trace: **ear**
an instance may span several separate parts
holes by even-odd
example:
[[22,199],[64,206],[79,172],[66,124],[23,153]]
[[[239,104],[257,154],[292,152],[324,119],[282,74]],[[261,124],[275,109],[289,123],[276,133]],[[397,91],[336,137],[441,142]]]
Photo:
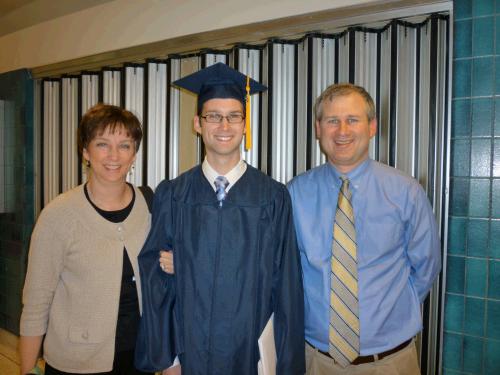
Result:
[[376,135],[377,129],[377,121],[375,117],[374,119],[370,121],[369,126],[369,132],[370,138],[371,138]]
[[89,161],[90,157],[88,152],[86,148],[83,148],[82,151],[82,156],[84,161],[87,162]]
[[202,133],[201,125],[200,120],[200,118],[197,114],[195,117],[194,115],[193,124],[194,130],[199,134],[201,135]]
[[320,139],[321,131],[320,121],[316,120],[315,123],[315,131],[316,139]]

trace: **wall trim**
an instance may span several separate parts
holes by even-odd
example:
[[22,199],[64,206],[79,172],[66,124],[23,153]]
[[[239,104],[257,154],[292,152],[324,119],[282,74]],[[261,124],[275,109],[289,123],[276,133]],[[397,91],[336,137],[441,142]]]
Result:
[[138,63],[143,62],[148,58],[165,58],[172,54],[186,53],[206,48],[227,48],[239,43],[249,44],[262,42],[276,36],[280,38],[292,38],[305,33],[314,31],[323,32],[330,32],[346,26],[370,22],[374,22],[416,14],[429,13],[448,11],[452,8],[452,1],[446,0],[393,0],[391,1],[378,1],[346,7],[315,12],[272,20],[193,34],[102,53],[37,67],[31,69],[34,78],[44,78],[76,73],[85,70],[92,70],[99,69],[105,66],[114,66],[129,62]]

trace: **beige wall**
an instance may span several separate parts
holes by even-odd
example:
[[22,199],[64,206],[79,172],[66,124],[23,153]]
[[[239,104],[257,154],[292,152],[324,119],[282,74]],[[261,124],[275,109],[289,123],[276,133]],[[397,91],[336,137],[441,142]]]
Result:
[[95,54],[201,32],[325,10],[373,2],[373,0],[140,0],[116,0],[49,21],[0,37],[0,73],[21,68],[31,68]]

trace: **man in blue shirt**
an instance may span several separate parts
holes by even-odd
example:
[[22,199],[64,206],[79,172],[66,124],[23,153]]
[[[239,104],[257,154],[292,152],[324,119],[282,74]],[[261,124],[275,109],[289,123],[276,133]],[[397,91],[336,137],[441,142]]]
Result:
[[[337,84],[327,88],[315,103],[316,135],[329,161],[293,179],[289,184],[304,277],[305,309],[306,365],[308,375],[329,374],[420,374],[413,337],[422,329],[420,307],[440,270],[440,245],[434,215],[426,194],[416,180],[395,169],[372,160],[368,157],[369,141],[376,133],[376,116],[372,97],[361,87],[349,84]],[[337,201],[344,178],[348,184],[350,208],[343,211],[352,211],[353,224],[352,245],[354,256],[354,271],[346,272],[354,284],[350,302],[344,303],[334,295],[339,293],[332,284],[335,277],[333,269],[338,266],[338,257],[332,255],[334,240],[334,223],[337,219]],[[345,325],[342,329],[336,328],[334,315],[336,300],[353,318],[341,320]],[[342,344],[352,356],[336,359],[341,350],[334,349],[337,339],[332,338],[332,330],[346,340]],[[349,327],[349,322],[353,322],[354,328]]]

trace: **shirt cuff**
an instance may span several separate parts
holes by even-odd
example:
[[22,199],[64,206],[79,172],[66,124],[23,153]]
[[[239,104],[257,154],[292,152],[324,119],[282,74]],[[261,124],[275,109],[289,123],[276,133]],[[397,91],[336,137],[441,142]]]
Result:
[[179,358],[180,357],[176,356],[172,365],[172,366],[169,367],[169,369],[174,367],[180,364]]

